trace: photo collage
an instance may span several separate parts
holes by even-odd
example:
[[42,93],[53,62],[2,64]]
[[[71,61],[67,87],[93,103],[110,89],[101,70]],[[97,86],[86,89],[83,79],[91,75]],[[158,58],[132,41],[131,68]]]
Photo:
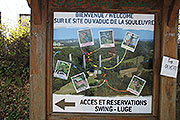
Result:
[[[105,48],[111,48],[115,47],[114,35],[114,31],[112,29],[108,29],[106,30],[100,30],[98,31],[99,35],[99,42],[100,48],[98,49]],[[92,31],[89,27],[88,29],[81,29],[77,30],[77,34],[80,48],[81,48],[82,51],[82,47],[92,46],[95,44],[93,36]],[[84,91],[91,88],[86,77],[86,73],[82,72],[71,77],[72,82],[75,90],[77,93]],[[57,60],[56,65],[54,72],[54,77],[66,80],[68,79],[71,68],[71,63],[65,61]],[[127,31],[122,42],[121,47],[132,52],[134,52],[138,43],[140,36],[136,34],[129,31]],[[143,88],[146,81],[136,76],[133,76],[128,86],[127,91],[128,91],[138,96],[139,96]],[[102,70],[97,70],[100,71]]]

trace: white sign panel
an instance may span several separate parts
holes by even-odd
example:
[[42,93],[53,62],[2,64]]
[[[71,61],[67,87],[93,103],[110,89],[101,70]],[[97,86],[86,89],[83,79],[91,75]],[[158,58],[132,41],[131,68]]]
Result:
[[170,77],[177,78],[178,66],[179,62],[180,61],[166,56],[163,56],[162,64],[161,69],[161,71],[160,75],[162,75]]
[[121,13],[98,13],[80,12],[55,12],[54,15],[54,22],[56,25],[54,26],[56,30],[57,29],[61,27],[102,27],[119,28],[130,29],[149,30],[154,30],[154,15],[150,14],[139,14]]
[[151,109],[152,103],[152,96],[138,97],[122,97],[118,96],[114,97],[97,97],[93,96],[93,97],[78,95],[61,95],[53,94],[53,112],[63,112],[84,113],[130,113],[128,114],[137,113],[145,113],[150,114],[152,111],[152,107]]
[[107,13],[85,12],[54,12],[53,45],[53,62],[54,60],[53,66],[56,66],[54,73],[52,84],[53,97],[52,101],[53,107],[53,112],[73,113],[105,113],[109,114],[113,113],[134,114],[152,114],[152,100],[153,76],[152,78],[153,70],[153,55],[152,51],[154,50],[154,14],[143,14],[121,13]]

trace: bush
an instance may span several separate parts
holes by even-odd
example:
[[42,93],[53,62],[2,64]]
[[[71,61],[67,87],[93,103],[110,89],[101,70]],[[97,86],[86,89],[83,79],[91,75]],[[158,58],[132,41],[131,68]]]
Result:
[[30,24],[26,21],[28,20],[23,20],[26,25],[19,24],[19,26],[13,29],[9,29],[4,25],[0,25],[0,78],[0,119],[9,119],[7,120],[16,119],[28,119],[29,117],[29,60],[30,38]]
[[[0,63],[2,63],[0,67],[0,77],[1,79],[6,78],[6,80],[5,84],[7,85],[13,80],[14,80],[20,85],[22,85],[22,82],[20,78],[25,74],[29,73],[29,58],[30,40],[30,29],[29,25],[27,26],[22,26],[20,23],[18,27],[19,28],[12,29],[10,30],[8,38],[6,35],[7,34],[5,30],[6,30],[5,26],[1,25],[0,32],[1,30],[0,44],[1,48],[2,48],[0,52]],[[27,80],[28,78],[28,77],[24,79]]]

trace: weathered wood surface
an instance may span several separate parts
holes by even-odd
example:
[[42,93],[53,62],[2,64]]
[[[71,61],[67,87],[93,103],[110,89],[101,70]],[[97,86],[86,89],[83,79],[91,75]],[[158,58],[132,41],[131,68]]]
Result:
[[137,11],[138,10],[143,10],[141,11],[150,10],[154,10],[159,9],[159,6],[158,6],[161,0],[153,0],[149,1],[145,0],[112,0],[50,0],[49,2],[50,8],[59,9],[61,8],[68,9],[70,8],[71,10],[81,8],[86,10],[88,8],[95,9],[97,11],[98,9],[103,10],[117,9],[124,10],[133,10],[133,9]]
[[[36,0],[32,1],[33,10],[32,8],[33,12],[34,13],[36,14],[33,14],[33,20],[35,21],[33,21],[35,25],[41,25],[42,21],[42,7],[41,0]],[[44,13],[44,10],[43,11]]]
[[154,41],[154,49],[155,53],[154,51],[153,64],[153,112],[152,110],[153,114],[153,115],[157,116],[158,119],[159,109],[159,83],[160,85],[159,81],[160,77],[159,73],[160,75],[161,59],[160,61],[161,57],[160,55],[161,53],[161,43],[160,34],[161,30],[160,23],[161,22],[160,15],[160,10],[159,12],[154,15],[156,15],[155,18],[155,22],[156,20],[155,24]]
[[[159,9],[160,1],[162,0],[149,0],[151,1],[145,0],[50,0],[49,3],[49,8],[57,9],[61,9],[69,11],[69,9],[72,10],[76,10],[74,11],[81,10],[87,11],[92,10],[96,10],[94,11],[100,10],[98,11],[104,10],[108,11],[116,9],[123,11],[129,10],[134,11],[144,11],[153,10],[157,10]],[[89,8],[91,9],[86,9]]]
[[[163,4],[161,18],[162,16],[162,21],[161,25],[162,29],[161,34],[163,35],[161,36],[162,42],[162,52],[161,56],[168,56],[172,58],[177,58],[177,23],[178,15],[176,11],[177,7],[170,8],[173,6],[176,6],[173,4],[177,2],[177,0],[168,0],[170,1],[164,0]],[[168,77],[161,76],[160,87],[160,120],[175,120],[176,118],[176,79]],[[169,27],[168,25],[169,22]]]
[[[49,52],[47,55],[47,68],[50,68],[48,69],[47,70],[47,116],[52,114],[52,108],[53,110],[52,101],[52,78],[53,72],[52,65],[53,67],[53,62],[52,55],[53,57],[53,52]],[[53,22],[52,17],[53,19],[53,15],[51,11],[48,11],[48,23],[47,30],[48,28],[47,39],[47,51],[53,51],[53,29],[52,31]]]
[[145,116],[140,115],[142,116],[138,115],[140,116],[134,115],[125,115],[127,116],[123,115],[122,116],[116,115],[110,115],[112,116],[108,115],[110,116],[104,115],[105,116],[101,115],[85,115],[81,114],[77,115],[79,114],[74,115],[66,114],[67,115],[63,114],[65,115],[56,115],[50,116],[49,115],[48,120],[157,120],[157,118],[155,117],[144,115]]
[[[31,41],[30,58],[30,119],[33,120],[45,120],[46,118],[46,28],[47,12],[46,0],[41,0],[42,3],[40,8],[39,2],[38,2],[35,0],[33,0],[32,3],[32,31],[31,29],[32,37]],[[43,19],[37,18],[41,16],[36,16],[41,13],[37,13],[41,10],[40,9],[42,10],[41,14],[42,18]]]
[[180,0],[172,0],[169,6],[168,15],[168,21],[167,22],[169,23],[167,23],[169,27],[172,27],[177,24],[177,20],[176,22],[177,19],[180,7]]

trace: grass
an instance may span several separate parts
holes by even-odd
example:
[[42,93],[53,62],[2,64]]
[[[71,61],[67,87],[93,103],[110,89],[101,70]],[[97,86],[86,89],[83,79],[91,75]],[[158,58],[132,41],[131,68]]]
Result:
[[54,93],[56,94],[71,94],[77,92],[75,90],[72,82],[69,83],[64,86],[59,90]]
[[130,69],[121,70],[120,72],[121,76],[125,76],[125,75],[129,77],[132,77],[133,73],[137,71],[137,68],[128,68]]
[[[131,62],[135,64],[136,64],[136,61],[137,57],[134,58],[126,60],[124,60],[124,63]],[[143,59],[145,58],[143,56],[139,56],[138,59],[138,64],[139,64],[143,61],[145,61]]]

